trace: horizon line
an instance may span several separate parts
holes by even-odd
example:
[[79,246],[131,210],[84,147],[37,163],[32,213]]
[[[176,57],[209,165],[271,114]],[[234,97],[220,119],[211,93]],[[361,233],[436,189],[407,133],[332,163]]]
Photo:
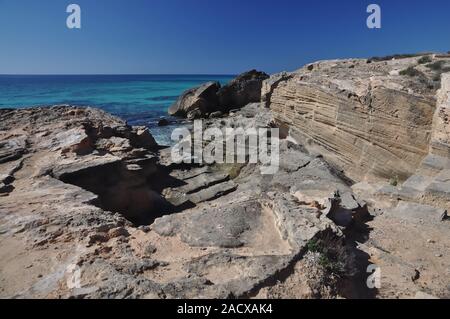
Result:
[[4,74],[0,74],[0,76],[119,76],[154,75],[166,76],[171,75],[179,75],[177,76],[183,75],[188,76],[192,75],[201,76],[235,76],[239,73],[121,73],[82,73],[78,74],[74,73],[34,73],[26,74],[28,73]]

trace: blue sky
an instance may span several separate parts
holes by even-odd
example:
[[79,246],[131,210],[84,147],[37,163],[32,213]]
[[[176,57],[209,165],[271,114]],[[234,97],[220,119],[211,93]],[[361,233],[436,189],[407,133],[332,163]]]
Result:
[[[270,73],[286,70],[294,70],[306,63],[321,59],[352,57],[365,57],[422,51],[450,51],[450,0],[370,0],[276,0],[39,0],[0,0],[0,74],[130,74],[134,73],[157,74],[234,74],[253,68],[260,69]],[[382,9],[382,30],[371,30],[366,27],[366,6],[371,3],[378,3]],[[82,30],[69,30],[66,26],[66,7],[71,3],[80,4],[82,11]]]

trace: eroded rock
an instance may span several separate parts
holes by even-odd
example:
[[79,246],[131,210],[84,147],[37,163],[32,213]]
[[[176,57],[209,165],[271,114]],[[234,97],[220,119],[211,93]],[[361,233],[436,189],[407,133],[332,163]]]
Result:
[[252,70],[242,74],[220,89],[217,95],[222,110],[229,111],[233,109],[240,108],[250,103],[261,102],[261,90],[263,81],[269,77],[266,73]]
[[169,109],[169,114],[175,116],[185,117],[190,114],[191,117],[193,117],[194,112],[198,112],[199,116],[211,113],[218,110],[218,100],[216,94],[220,88],[220,83],[216,82],[209,82],[204,84],[199,87],[191,89],[183,93],[175,103]]
[[424,77],[411,77],[398,74],[393,76],[390,71],[404,69],[410,66],[417,66],[417,57],[366,64],[366,60],[352,60],[326,61],[315,63],[313,69],[303,68],[286,76],[276,75],[266,86],[264,90],[268,104],[272,110],[278,123],[288,127],[291,136],[310,150],[324,155],[329,161],[338,165],[354,180],[362,180],[366,178],[388,179],[396,175],[402,181],[414,172],[428,153],[430,144],[430,137],[436,105],[436,88],[427,86],[427,82],[432,80],[434,73],[421,66]]

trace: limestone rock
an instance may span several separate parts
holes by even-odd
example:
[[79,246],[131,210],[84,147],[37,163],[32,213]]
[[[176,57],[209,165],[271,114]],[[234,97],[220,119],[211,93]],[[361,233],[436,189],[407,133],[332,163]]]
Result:
[[[426,286],[428,293],[441,298],[448,294],[448,276],[443,276],[450,267],[448,226],[448,188],[450,161],[444,150],[445,126],[435,121],[435,90],[427,80],[434,73],[421,64],[414,67],[424,74],[417,79],[400,75],[401,70],[417,62],[415,58],[388,60],[352,60],[317,62],[295,72],[282,74],[266,80],[260,93],[267,102],[250,104],[225,117],[204,119],[204,128],[215,127],[269,128],[277,125],[287,132],[271,142],[279,144],[279,170],[272,175],[261,175],[261,163],[219,164],[172,163],[169,149],[159,149],[147,128],[129,126],[123,121],[99,110],[66,106],[20,110],[0,110],[0,143],[4,161],[0,161],[0,265],[1,297],[56,298],[241,298],[272,296],[323,298],[399,297],[414,298],[419,286]],[[382,287],[376,291],[365,290],[367,265],[372,263],[383,269]],[[381,177],[399,173],[399,183],[394,187]],[[71,284],[79,269],[81,288],[71,288]],[[194,109],[191,116],[199,116],[199,109]],[[421,276],[410,280],[418,270]],[[373,183],[371,177],[382,178]],[[355,179],[365,181],[354,185]]]
[[147,127],[134,127],[132,133],[129,137],[131,141],[132,145],[133,143],[135,147],[142,147],[148,149],[154,149],[157,145],[157,144],[154,138]]
[[261,90],[263,81],[270,77],[266,74],[255,70],[251,70],[240,75],[234,79],[228,84],[223,87],[217,82],[209,82],[195,88],[188,90],[182,94],[179,98],[169,109],[169,114],[175,116],[186,117],[191,120],[202,118],[208,115],[213,118],[221,116],[221,113],[227,112],[241,108],[250,103],[260,102],[261,98]]
[[[423,77],[416,78],[402,75],[391,75],[390,71],[417,65],[417,58],[409,58],[369,63],[365,60],[352,60],[326,61],[315,63],[313,68],[306,67],[286,76],[276,75],[266,82],[264,92],[278,125],[287,127],[291,136],[310,150],[324,155],[329,161],[338,165],[353,179],[359,181],[365,178],[388,179],[397,175],[401,181],[414,172],[428,153],[430,144],[430,137],[436,105],[435,88],[427,85],[434,75],[430,70],[423,69]],[[443,88],[440,99],[445,100],[445,83],[447,78],[443,75]],[[441,114],[441,119],[445,120],[445,116]]]
[[201,115],[217,111],[218,103],[216,94],[220,88],[220,83],[216,82],[209,82],[198,87],[188,90],[182,94],[179,98],[169,109],[169,115],[184,117],[191,113],[191,118],[193,113],[194,112],[199,112]]
[[450,158],[450,73],[442,74],[441,83],[441,88],[437,95],[437,107],[434,116],[432,136],[431,145],[431,153],[435,155],[442,156],[446,158]]
[[286,72],[282,72],[277,74],[272,75],[267,79],[263,81],[261,91],[261,102],[265,103],[266,107],[270,107],[270,103],[273,92],[278,86],[281,82],[289,80],[291,76]]
[[26,140],[22,137],[12,137],[10,138],[9,138],[5,141],[1,141],[0,144],[0,163],[3,163],[11,161],[18,159],[24,154],[26,147]]
[[218,93],[219,104],[223,110],[228,111],[233,109],[240,108],[250,103],[260,102],[261,98],[261,90],[263,81],[269,77],[266,73],[253,70],[251,70],[240,75],[225,86],[220,89]]

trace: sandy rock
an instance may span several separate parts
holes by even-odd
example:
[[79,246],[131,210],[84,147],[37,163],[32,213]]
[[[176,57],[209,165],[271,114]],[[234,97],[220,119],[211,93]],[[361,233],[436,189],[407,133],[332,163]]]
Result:
[[[428,153],[430,144],[430,137],[428,133],[432,128],[436,104],[435,89],[426,87],[423,82],[430,81],[434,74],[429,70],[424,70],[424,78],[388,74],[393,69],[406,68],[410,65],[417,65],[417,58],[368,63],[364,60],[327,61],[315,63],[313,69],[303,68],[287,76],[277,75],[266,85],[265,94],[272,92],[267,102],[273,112],[277,122],[288,127],[291,135],[310,150],[323,154],[328,160],[344,169],[348,176],[359,181],[365,178],[379,178],[388,179],[396,175],[402,180],[414,172]],[[354,68],[348,68],[351,63]]]
[[217,94],[220,106],[221,106],[222,110],[230,110],[242,107],[250,103],[261,102],[261,90],[263,81],[269,77],[266,73],[253,70],[251,70],[240,75],[225,86],[220,89]]
[[[0,197],[0,267],[1,297],[55,298],[275,298],[414,298],[419,288],[437,297],[448,297],[448,276],[441,276],[450,270],[447,210],[447,192],[450,166],[448,156],[442,152],[445,142],[430,147],[436,140],[443,141],[442,125],[435,121],[435,91],[426,80],[433,73],[424,66],[417,66],[423,74],[420,79],[403,78],[400,71],[415,62],[416,58],[383,60],[350,60],[317,62],[291,74],[281,74],[262,82],[263,74],[241,78],[242,85],[235,82],[231,85],[239,94],[230,96],[237,101],[258,91],[268,103],[253,103],[237,110],[230,116],[205,120],[205,127],[269,128],[278,124],[287,134],[280,137],[280,168],[274,175],[261,175],[261,164],[176,164],[171,162],[170,149],[159,150],[147,128],[129,126],[121,120],[98,110],[66,106],[20,110],[0,110],[0,189],[8,188]],[[382,268],[381,288],[375,291],[366,287],[368,264]],[[81,287],[70,288],[76,270],[81,270]],[[383,177],[399,173],[397,186],[390,185]],[[254,91],[253,81],[259,85]]]
[[211,113],[217,110],[218,102],[216,94],[220,88],[220,84],[217,82],[209,82],[204,84],[199,87],[191,89],[183,93],[175,103],[169,109],[169,115],[186,117],[189,113],[193,114],[193,111],[197,111],[201,114]]

